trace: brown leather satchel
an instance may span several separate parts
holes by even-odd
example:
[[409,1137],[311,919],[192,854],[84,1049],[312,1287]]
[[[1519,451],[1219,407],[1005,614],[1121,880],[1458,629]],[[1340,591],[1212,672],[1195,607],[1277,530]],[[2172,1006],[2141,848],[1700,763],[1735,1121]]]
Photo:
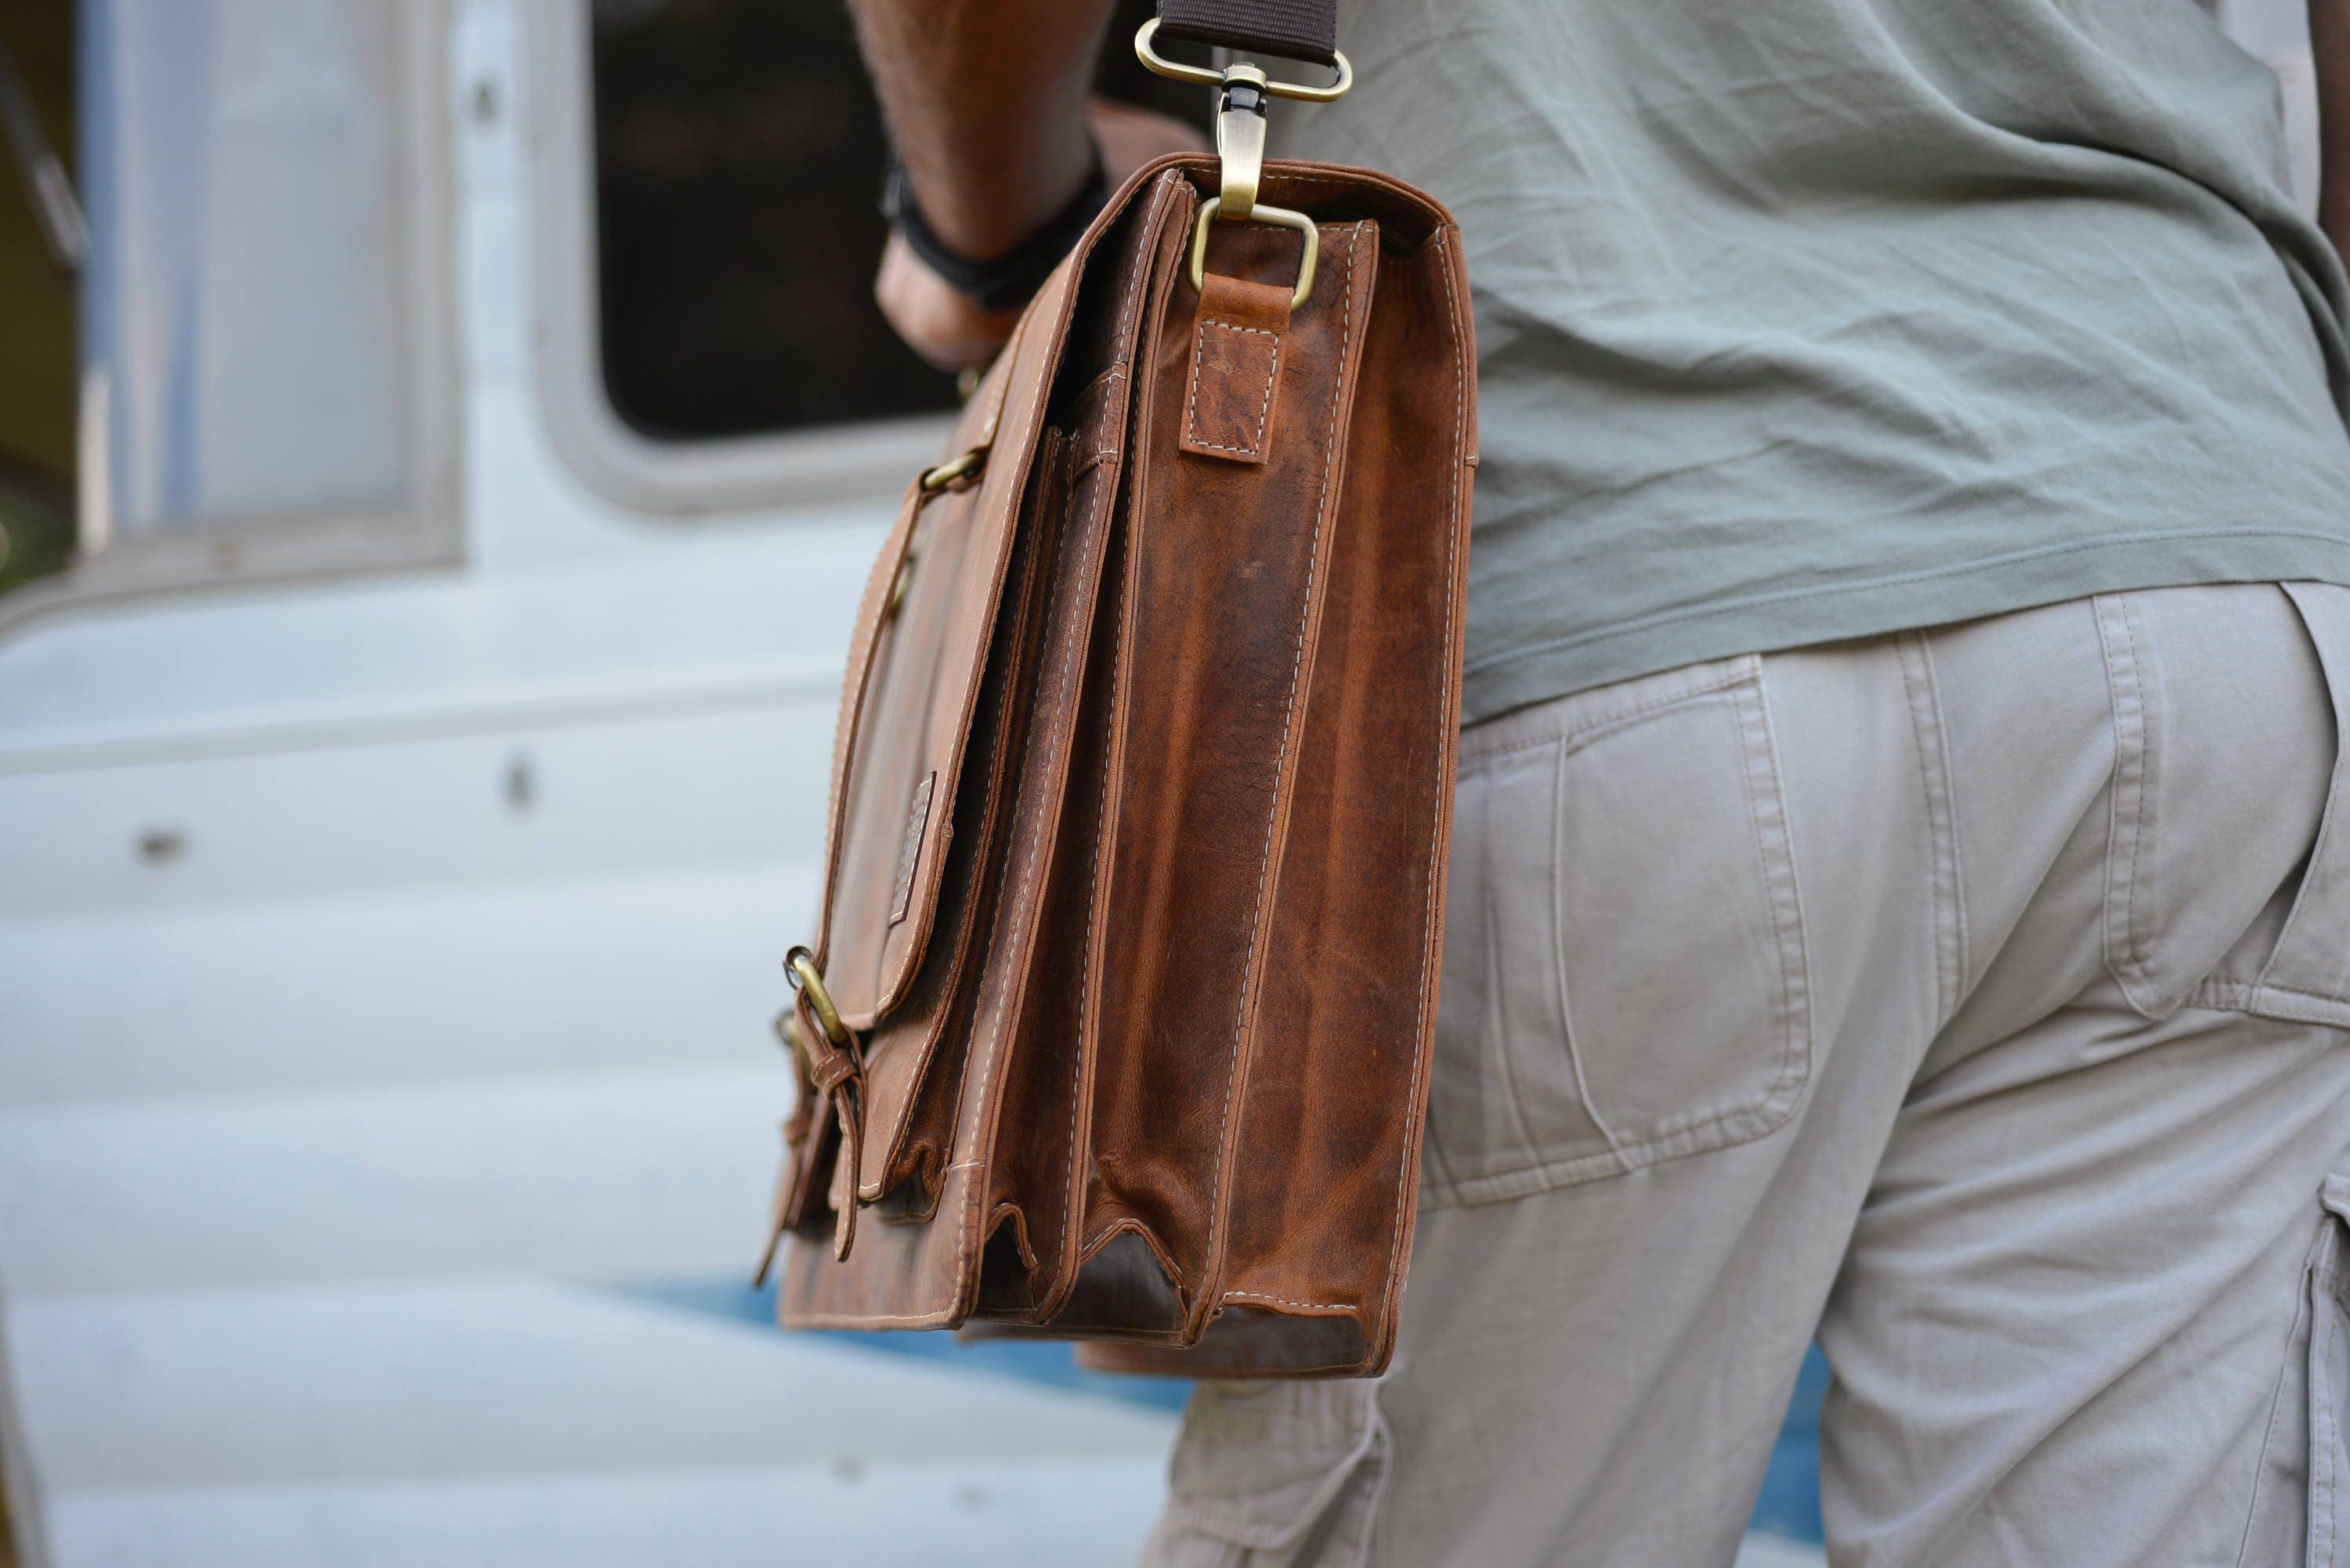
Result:
[[788,1325],[990,1330],[1087,1340],[1089,1365],[1191,1376],[1363,1376],[1388,1362],[1411,1235],[1436,1006],[1456,735],[1474,421],[1474,355],[1458,230],[1440,205],[1404,183],[1360,169],[1260,161],[1263,77],[1247,65],[1225,72],[1223,158],[1174,157],[1128,181],[1040,293],[962,414],[949,460],[910,485],[858,609],[836,742],[822,912],[813,942],[791,954],[800,1092],[776,1225],[789,1233],[781,1314]]

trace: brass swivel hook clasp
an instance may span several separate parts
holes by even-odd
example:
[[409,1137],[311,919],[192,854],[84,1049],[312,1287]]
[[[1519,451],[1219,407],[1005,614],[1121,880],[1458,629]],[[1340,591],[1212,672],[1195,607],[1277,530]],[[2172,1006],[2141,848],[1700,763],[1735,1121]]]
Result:
[[1352,66],[1343,53],[1335,53],[1336,80],[1322,86],[1273,80],[1253,62],[1238,61],[1219,71],[1168,59],[1152,46],[1160,23],[1155,16],[1144,24],[1134,39],[1138,57],[1152,71],[1175,79],[1218,87],[1217,143],[1220,163],[1220,193],[1203,204],[1197,219],[1190,259],[1190,278],[1195,289],[1202,286],[1210,224],[1216,221],[1264,223],[1295,229],[1303,236],[1304,247],[1291,309],[1301,308],[1311,294],[1318,256],[1318,230],[1310,216],[1261,202],[1269,100],[1276,97],[1326,103],[1344,95],[1352,85]]

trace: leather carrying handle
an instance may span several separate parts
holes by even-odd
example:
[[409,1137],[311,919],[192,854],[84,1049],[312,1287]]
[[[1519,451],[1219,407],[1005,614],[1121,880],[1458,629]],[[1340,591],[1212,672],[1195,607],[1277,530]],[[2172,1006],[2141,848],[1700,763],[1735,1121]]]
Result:
[[1260,52],[1326,65],[1336,63],[1336,0],[1158,0],[1160,36],[1248,52]]

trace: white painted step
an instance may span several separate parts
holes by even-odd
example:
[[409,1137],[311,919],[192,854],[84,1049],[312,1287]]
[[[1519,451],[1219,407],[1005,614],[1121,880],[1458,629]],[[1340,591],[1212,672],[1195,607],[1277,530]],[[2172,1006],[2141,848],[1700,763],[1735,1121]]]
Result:
[[638,1568],[673,1563],[701,1568],[1125,1568],[1134,1562],[1163,1485],[1158,1459],[1091,1458],[1048,1468],[977,1459],[882,1466],[853,1475],[747,1468],[729,1473],[572,1477],[301,1489],[243,1488],[233,1493],[147,1490],[70,1497],[56,1520],[60,1562],[140,1568]]
[[46,1532],[57,1568],[497,1563],[521,1568],[646,1563],[1118,1563],[1129,1561],[1157,1508],[1172,1420],[1160,1413],[816,1339],[705,1319],[580,1288],[516,1281],[68,1298],[10,1313],[6,1324],[20,1408],[42,1469]]
[[576,1075],[172,1098],[0,1111],[0,1276],[12,1306],[119,1292],[153,1293],[479,1275],[626,1282],[745,1279],[764,1237],[765,1205],[782,1148],[775,1128],[793,1099],[788,1068],[772,1044],[744,1063],[578,1072]]
[[630,874],[391,889],[359,895],[0,922],[0,1109],[70,1102],[584,1073],[617,1067],[776,1057],[767,1023],[788,997],[779,955],[801,933],[814,899],[813,876],[796,866],[755,862]]

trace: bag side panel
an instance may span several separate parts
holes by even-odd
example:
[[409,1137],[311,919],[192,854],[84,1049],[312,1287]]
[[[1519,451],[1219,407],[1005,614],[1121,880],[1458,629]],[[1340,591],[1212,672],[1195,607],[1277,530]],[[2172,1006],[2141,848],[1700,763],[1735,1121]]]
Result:
[[1032,1317],[1063,1293],[1068,1279],[1069,1208],[1065,1199],[1084,1136],[1077,1096],[1088,1074],[1088,1029],[1097,1000],[1087,984],[1087,936],[1097,903],[1098,852],[1107,822],[1103,808],[1111,690],[1118,674],[1117,606],[1120,589],[1119,547],[1111,503],[1118,474],[1098,464],[1074,487],[1072,515],[1091,521],[1097,514],[1107,533],[1104,581],[1080,696],[1068,718],[1072,732],[1058,844],[1044,886],[1030,995],[1005,1063],[1002,1129],[988,1172],[986,1231],[1003,1239],[986,1254],[980,1314]]
[[1410,257],[1385,261],[1364,359],[1287,850],[1274,909],[1258,1027],[1265,1041],[1243,1086],[1222,1304],[1314,1321],[1346,1315],[1360,1331],[1350,1352],[1328,1322],[1296,1323],[1295,1334],[1333,1359],[1316,1367],[1258,1347],[1266,1370],[1356,1372],[1384,1366],[1414,1214],[1440,969],[1457,731],[1470,490],[1467,446],[1474,376],[1456,281],[1457,239],[1448,231]]
[[[1119,807],[1104,901],[1099,1061],[1084,1256],[1130,1231],[1144,1235],[1182,1291],[1187,1318],[1197,1318],[1218,1248],[1219,1192],[1261,960],[1310,672],[1317,570],[1328,548],[1332,413],[1378,263],[1369,225],[1336,224],[1322,228],[1320,276],[1311,298],[1286,324],[1263,462],[1240,464],[1180,450],[1201,296],[1184,281],[1171,291],[1155,324],[1148,431],[1139,438],[1128,618],[1133,688],[1120,722]],[[1286,286],[1297,271],[1297,239],[1263,225],[1236,224],[1212,237],[1210,265],[1218,275]]]

